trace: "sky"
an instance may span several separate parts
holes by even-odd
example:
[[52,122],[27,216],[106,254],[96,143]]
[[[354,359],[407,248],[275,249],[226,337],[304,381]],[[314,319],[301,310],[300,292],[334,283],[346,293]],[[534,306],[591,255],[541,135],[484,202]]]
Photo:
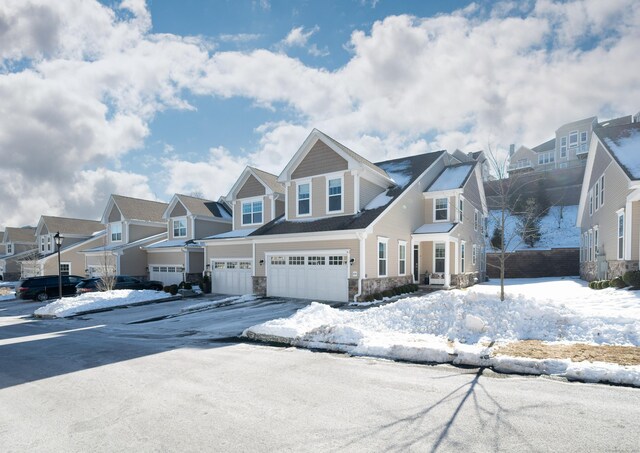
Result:
[[533,146],[550,139],[561,124],[596,115],[601,120],[640,112],[640,5],[637,0],[529,1],[502,2],[363,0],[181,0],[102,0],[1,0],[0,15],[0,227],[35,225],[41,215],[99,219],[111,193],[169,202],[174,193],[197,194],[215,200],[227,193],[247,164],[278,175],[315,127],[373,162],[443,149],[468,151],[508,149],[509,144]]

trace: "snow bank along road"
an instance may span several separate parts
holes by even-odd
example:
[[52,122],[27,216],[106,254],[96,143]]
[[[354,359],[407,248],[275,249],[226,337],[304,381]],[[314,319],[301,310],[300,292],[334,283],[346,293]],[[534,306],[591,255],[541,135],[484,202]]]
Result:
[[536,451],[637,451],[640,392],[632,388],[570,383],[549,378],[498,375],[486,369],[419,365],[261,345],[231,343],[228,338],[269,319],[288,317],[308,303],[277,300],[249,300],[194,312],[181,310],[194,302],[177,301],[58,320],[35,320],[24,317],[35,310],[34,303],[0,302],[0,440],[3,451],[293,451]]

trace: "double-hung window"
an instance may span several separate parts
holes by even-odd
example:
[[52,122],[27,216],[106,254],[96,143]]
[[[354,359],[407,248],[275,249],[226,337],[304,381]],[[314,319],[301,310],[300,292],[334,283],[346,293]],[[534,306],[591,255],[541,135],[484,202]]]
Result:
[[474,231],[478,231],[479,221],[479,213],[476,209],[474,212]]
[[249,225],[258,224],[262,223],[263,215],[263,205],[262,201],[247,201],[242,203],[242,225]]
[[464,211],[464,200],[461,196],[458,200],[458,210],[459,222],[462,223],[463,223]]
[[398,260],[398,275],[405,275],[406,273],[406,242],[404,241],[399,241]]
[[334,179],[328,179],[328,212],[339,212],[343,210],[342,195],[343,194],[342,187],[342,178],[336,178]]
[[45,236],[41,236],[40,239],[40,251],[44,253],[46,250],[46,238]]
[[297,185],[297,215],[310,215],[310,183],[301,183]]
[[113,242],[117,242],[122,241],[122,224],[120,223],[113,223],[109,226],[111,226],[111,241]]
[[434,221],[448,221],[448,198],[435,198],[434,217]]
[[187,223],[186,219],[174,219],[173,222],[173,237],[177,238],[186,237],[187,235]]
[[593,247],[594,249],[594,261],[596,260],[599,253],[599,231],[597,227],[594,227],[593,241],[594,241]]
[[605,178],[604,173],[600,178],[600,192],[599,190],[600,205],[601,207],[604,203],[605,185]]
[[378,238],[378,277],[387,277],[387,254],[388,238]]
[[618,213],[617,222],[617,256],[619,260],[624,259],[624,211]]
[[571,132],[569,136],[569,147],[572,148],[573,148],[577,147],[578,141],[578,132],[576,131],[572,132]]
[[474,243],[472,246],[472,263],[475,267],[476,264],[477,258],[477,247]]
[[466,245],[464,241],[462,241],[460,245],[461,268],[461,273],[464,273],[465,271],[465,247]]
[[598,180],[595,184],[594,194],[595,196],[595,209],[596,211],[599,209],[600,205],[600,199],[599,195],[600,191],[600,181]]
[[567,138],[566,136],[561,138],[560,154],[561,155],[559,156],[563,158],[567,156]]
[[13,253],[13,244],[9,243],[6,246],[6,251],[8,255],[12,255]]
[[436,273],[444,273],[445,269],[445,256],[446,252],[445,243],[435,243],[435,264],[434,268]]

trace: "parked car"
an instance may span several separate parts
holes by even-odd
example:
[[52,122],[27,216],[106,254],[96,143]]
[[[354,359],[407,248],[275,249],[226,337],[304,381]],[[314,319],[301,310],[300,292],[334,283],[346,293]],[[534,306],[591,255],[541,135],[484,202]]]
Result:
[[[154,280],[145,281],[129,276],[115,276],[115,280],[113,289],[129,289],[142,290],[147,289],[161,291],[163,288],[163,282]],[[94,277],[92,278],[84,279],[76,285],[76,294],[81,294],[103,290],[107,285],[98,277]]]
[[[41,301],[45,301],[51,298],[57,298],[59,295],[59,275],[47,275],[45,276],[40,276],[27,278],[19,282],[16,288],[16,297],[22,299],[31,299]],[[62,276],[62,296],[74,296],[76,293],[76,285],[83,280],[83,277],[73,275]]]

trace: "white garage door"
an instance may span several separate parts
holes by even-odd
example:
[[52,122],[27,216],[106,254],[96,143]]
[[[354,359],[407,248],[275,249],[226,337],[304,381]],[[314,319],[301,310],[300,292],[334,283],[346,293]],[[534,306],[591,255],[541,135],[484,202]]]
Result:
[[212,260],[212,293],[238,295],[253,294],[251,259],[243,259],[231,260],[227,259],[225,260]]
[[174,284],[180,284],[183,280],[183,275],[181,266],[152,265],[150,267],[150,280],[157,280],[162,282],[166,286]]
[[348,301],[348,258],[346,254],[320,254],[290,255],[268,255],[267,260],[267,296],[273,296],[288,297],[306,299],[314,299],[324,301]]

